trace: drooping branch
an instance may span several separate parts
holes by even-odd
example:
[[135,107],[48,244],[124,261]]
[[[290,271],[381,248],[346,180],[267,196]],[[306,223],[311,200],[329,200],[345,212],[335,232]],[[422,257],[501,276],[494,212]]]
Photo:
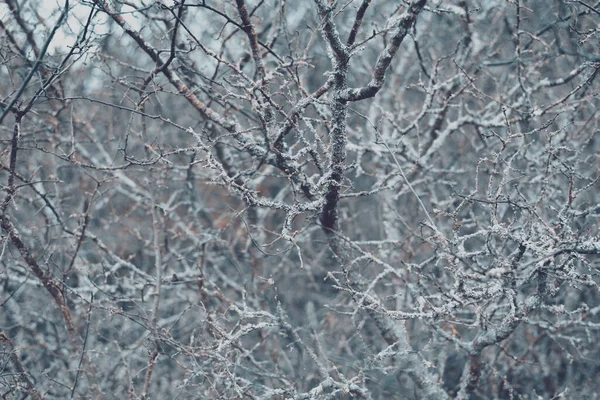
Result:
[[19,89],[8,104],[2,111],[0,115],[0,125],[6,116],[24,93],[30,81],[33,77],[38,69],[41,67],[43,59],[56,33],[65,20],[69,10],[69,0],[65,0],[64,8],[58,20],[51,31],[42,48],[39,52],[36,60],[21,85]]
[[37,389],[34,384],[29,373],[27,371],[23,365],[15,347],[12,341],[5,332],[0,332],[0,343],[4,345],[7,349],[8,357],[18,374],[18,378],[24,383],[28,394],[33,400],[44,400],[45,398]]
[[[207,106],[204,102],[200,100],[192,90],[186,85],[173,68],[167,66],[161,70],[167,78],[192,106],[208,119],[232,133],[236,132],[236,122],[226,118]],[[149,43],[142,37],[140,32],[134,29],[124,20],[123,16],[116,11],[112,5],[105,0],[94,0],[96,4],[110,16],[138,45],[157,65],[162,65],[163,63],[160,57],[160,53]]]

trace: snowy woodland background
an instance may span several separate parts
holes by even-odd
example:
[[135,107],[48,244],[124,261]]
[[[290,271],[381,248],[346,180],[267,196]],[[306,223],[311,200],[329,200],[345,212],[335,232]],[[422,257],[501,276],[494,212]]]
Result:
[[444,1],[343,0],[128,1],[112,0],[0,0],[0,393],[3,399],[583,399],[600,398],[600,229],[600,91],[600,1],[502,0]]

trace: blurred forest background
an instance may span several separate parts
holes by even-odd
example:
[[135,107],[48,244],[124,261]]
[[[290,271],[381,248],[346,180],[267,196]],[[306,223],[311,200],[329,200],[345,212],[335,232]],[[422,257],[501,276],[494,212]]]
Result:
[[3,399],[512,399],[600,398],[600,230],[600,97],[600,2],[593,0],[408,0],[225,0],[0,0],[0,393]]

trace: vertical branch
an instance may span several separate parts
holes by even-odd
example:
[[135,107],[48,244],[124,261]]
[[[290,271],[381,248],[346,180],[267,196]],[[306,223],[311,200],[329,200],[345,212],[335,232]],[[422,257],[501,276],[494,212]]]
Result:
[[15,182],[16,166],[18,149],[20,133],[21,121],[23,116],[21,113],[17,113],[15,117],[15,122],[13,130],[13,134],[11,140],[11,150],[9,160],[9,172],[7,188],[7,195],[4,200],[0,208],[0,212],[3,219],[9,204],[13,198],[16,192]]
[[[346,133],[347,103],[338,98],[333,100],[332,109],[334,127],[331,134],[331,151],[329,167],[330,173],[326,191],[325,200],[320,219],[323,226],[327,231],[334,231],[338,230],[338,213],[337,206],[340,198],[339,193],[344,178],[347,140]],[[340,77],[340,83],[335,85],[337,87],[342,87],[346,85],[345,73],[347,72],[347,66],[338,70]]]
[[152,320],[151,318],[152,329],[156,332],[159,308],[160,304],[161,283],[162,273],[162,259],[160,245],[160,221],[156,210],[157,206],[153,197],[151,210],[153,231],[153,247],[155,259],[155,280],[156,278],[155,296],[152,313]]
[[152,197],[151,211],[153,232],[153,246],[155,261],[155,280],[156,280],[153,306],[151,318],[151,324],[150,328],[154,337],[154,350],[150,356],[144,383],[142,399],[148,399],[153,370],[160,352],[160,346],[158,340],[158,318],[160,302],[161,292],[162,266],[162,259],[160,245],[160,223],[157,211],[157,205],[154,198],[154,194],[153,192]]
[[254,60],[256,66],[257,74],[259,79],[264,80],[266,74],[265,69],[264,63],[261,56],[259,48],[259,44],[254,27],[252,23],[244,0],[236,0],[237,9],[239,14],[242,21],[242,28],[246,34],[249,40],[252,56]]
[[363,0],[357,12],[354,23],[349,36],[346,44],[348,47],[352,46],[355,42],[356,38],[364,17],[366,11],[370,4],[372,0]]
[[471,394],[477,389],[478,382],[481,374],[481,354],[473,354],[469,356],[468,360],[465,365],[463,373],[463,377],[458,395],[458,399],[467,399],[471,398]]
[[73,385],[71,391],[70,399],[74,398],[79,380],[80,373],[82,369],[82,365],[88,360],[86,356],[86,349],[88,342],[89,334],[90,322],[94,300],[93,292],[92,292],[86,318],[86,327],[85,334],[83,338],[81,357],[80,358],[79,363]]
[[260,82],[261,95],[257,98],[261,107],[261,119],[264,119],[263,124],[265,132],[265,137],[268,138],[268,126],[273,119],[273,111],[268,98],[267,83],[265,66],[259,50],[259,43],[254,26],[252,23],[244,0],[236,0],[239,15],[242,21],[242,27],[248,38],[252,55],[255,65],[258,78]]
[[522,6],[521,5],[520,0],[516,0],[516,39],[515,37],[516,46],[517,75],[517,79],[520,87],[525,97],[526,102],[527,112],[529,112],[531,107],[531,103],[530,94],[525,85],[524,81],[523,70],[524,66],[522,58],[521,31],[521,10]]
[[[329,168],[330,174],[326,190],[325,201],[320,218],[323,227],[330,237],[330,245],[333,252],[343,265],[350,265],[352,250],[346,241],[335,233],[338,229],[338,214],[337,207],[340,196],[340,189],[345,175],[346,149],[347,145],[346,122],[348,111],[348,99],[344,96],[348,89],[348,74],[350,57],[347,46],[342,43],[331,17],[333,8],[325,6],[321,0],[315,0],[323,24],[322,29],[323,36],[330,50],[330,58],[334,66],[333,77],[333,87],[334,91],[331,108],[333,117],[333,128],[331,134],[331,151]],[[401,361],[402,370],[408,374],[423,391],[425,398],[440,399],[448,398],[447,394],[439,387],[434,376],[429,373],[421,361],[415,354],[410,354],[408,347],[405,355]],[[367,312],[374,322],[385,341],[390,345],[397,343],[404,347],[409,346],[408,339],[404,330],[398,328],[395,322],[378,311],[375,304],[366,299],[360,299],[365,304]],[[408,28],[403,26],[405,30],[403,35],[397,34],[393,43],[395,50],[391,51],[386,47],[385,52],[389,57],[385,59],[385,63],[378,63],[378,69],[375,73],[383,75],[405,34]],[[350,46],[354,41],[368,4],[366,0],[360,8],[348,41]],[[349,283],[353,287],[360,288],[362,279],[356,271],[346,271]],[[420,7],[413,18],[402,19],[409,26],[413,24]],[[420,0],[421,9],[425,2]],[[414,9],[412,4],[409,12]]]
[[[331,52],[330,57],[334,65],[333,78],[334,97],[332,106],[333,126],[331,142],[330,176],[326,190],[325,203],[320,219],[323,226],[328,231],[337,229],[337,205],[339,201],[339,193],[342,183],[345,169],[346,149],[347,143],[346,132],[347,102],[360,100],[372,97],[378,92],[383,85],[386,72],[392,60],[425,4],[427,0],[417,0],[410,5],[407,11],[397,19],[391,40],[380,55],[375,67],[371,82],[365,88],[349,90],[347,82],[349,59],[348,48],[341,41],[331,16],[333,8],[325,5],[322,0],[315,0],[323,24],[322,29],[323,36]],[[357,16],[353,29],[360,27],[360,22],[368,4],[363,3]],[[348,43],[355,41],[356,33],[352,30]]]
[[333,8],[324,4],[322,0],[315,0],[322,23],[322,34],[330,50],[330,58],[334,67],[333,76],[333,87],[334,91],[331,108],[333,119],[333,128],[331,134],[331,148],[329,164],[329,173],[324,204],[320,218],[321,223],[327,232],[336,231],[338,227],[338,214],[337,207],[339,200],[339,192],[344,178],[347,140],[346,131],[347,103],[340,95],[347,87],[347,77],[350,57],[346,46],[342,43],[338,32],[332,19]]

